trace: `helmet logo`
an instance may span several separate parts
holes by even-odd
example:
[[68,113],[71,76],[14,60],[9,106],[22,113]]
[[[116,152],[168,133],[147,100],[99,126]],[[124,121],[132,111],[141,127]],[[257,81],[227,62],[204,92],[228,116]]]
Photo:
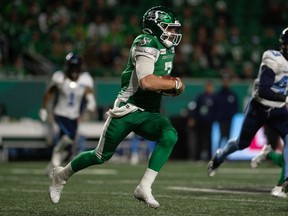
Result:
[[172,22],[171,17],[166,13],[161,12],[163,11],[156,11],[156,19],[158,19],[158,17],[163,21],[167,23]]
[[163,22],[168,23],[172,22],[171,16],[168,16],[170,15],[162,11],[157,10],[159,11],[155,11],[155,12],[153,15],[151,12],[150,16],[151,15],[149,19],[148,17],[148,20],[152,20],[156,22],[158,21],[156,20],[161,20]]

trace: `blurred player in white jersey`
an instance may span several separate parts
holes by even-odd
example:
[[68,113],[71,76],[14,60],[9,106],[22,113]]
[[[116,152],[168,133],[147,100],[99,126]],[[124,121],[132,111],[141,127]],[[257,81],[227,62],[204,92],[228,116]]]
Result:
[[277,132],[281,137],[284,143],[283,154],[285,169],[284,182],[282,190],[287,193],[288,191],[288,112],[287,108],[288,100],[288,40],[288,27],[282,31],[279,39],[280,45],[280,51],[272,50],[268,50],[264,52],[259,70],[258,75],[254,83],[253,93],[250,101],[247,107],[243,124],[238,138],[229,140],[223,149],[218,149],[212,159],[208,164],[208,175],[211,176],[215,175],[215,171],[222,163],[228,155],[238,150],[241,150],[249,146],[257,131],[266,124]]
[[93,92],[93,80],[88,72],[82,72],[82,61],[81,57],[70,52],[66,57],[66,66],[65,71],[56,71],[53,75],[49,85],[44,95],[41,109],[39,113],[40,118],[43,122],[47,121],[48,113],[47,108],[53,97],[57,97],[53,106],[53,117],[59,128],[59,134],[58,141],[53,150],[51,160],[47,167],[47,173],[50,178],[53,168],[62,164],[75,142],[80,114],[83,110],[83,101],[86,101],[86,109],[93,113],[95,112],[96,104]]

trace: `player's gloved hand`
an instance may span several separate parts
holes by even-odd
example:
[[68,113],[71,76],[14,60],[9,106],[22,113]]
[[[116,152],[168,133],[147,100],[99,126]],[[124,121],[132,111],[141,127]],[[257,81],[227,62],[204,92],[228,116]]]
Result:
[[46,122],[48,117],[48,113],[46,109],[45,108],[41,108],[39,112],[39,117],[42,122]]
[[87,109],[88,111],[93,113],[93,111],[94,113],[96,108],[94,104],[90,103],[87,104]]
[[96,109],[96,102],[93,94],[91,93],[90,93],[86,95],[87,103],[86,107],[88,111],[94,113]]
[[185,89],[185,86],[181,79],[178,77],[172,77],[168,75],[169,76],[164,76],[163,78],[163,76],[160,78],[170,79],[175,81],[175,87],[173,89],[161,91],[162,95],[167,96],[177,96],[181,94]]
[[175,81],[175,86],[176,94],[174,95],[180,95],[185,89],[185,85],[184,84],[178,76]]

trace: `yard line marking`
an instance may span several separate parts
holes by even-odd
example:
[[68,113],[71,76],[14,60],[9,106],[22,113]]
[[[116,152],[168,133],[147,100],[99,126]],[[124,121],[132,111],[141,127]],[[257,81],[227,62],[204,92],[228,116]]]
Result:
[[[181,199],[186,200],[186,199],[193,200],[206,200],[219,201],[219,197],[215,197],[203,196],[203,197],[187,195],[161,195],[157,194],[156,196],[159,197],[177,200]],[[122,196],[127,196],[132,197],[132,193],[120,192],[113,192],[109,193],[105,192],[100,192],[94,191],[96,192],[88,191],[83,192],[75,191],[76,192],[70,191],[64,191],[63,193],[64,197],[66,193],[66,195],[88,194],[86,195],[110,195],[124,197]],[[248,203],[246,202],[255,203],[266,203],[268,204],[279,203],[272,200],[259,200],[247,199],[241,198],[243,199],[232,198],[228,198],[220,197],[221,201],[228,201],[241,202]],[[0,188],[0,192],[11,192],[34,193],[43,193],[47,194],[47,190],[27,189],[13,189]],[[282,200],[286,202],[286,198]]]
[[[266,167],[254,169],[250,168],[232,168],[220,167],[217,171],[217,176],[218,174],[218,173],[225,174],[252,174],[259,175],[257,174],[266,175],[279,175],[281,171],[280,167],[270,168],[264,168]],[[169,177],[173,177],[176,175],[186,176],[190,176],[192,174],[190,173],[184,173],[180,171],[176,171],[172,173],[163,173],[162,176]],[[203,174],[199,172],[192,175],[200,176]],[[206,167],[203,167],[203,170],[206,174]]]
[[264,168],[260,169],[244,168],[220,168],[219,170],[219,174],[220,172],[222,173],[237,174],[241,173],[242,174],[253,174],[253,173],[257,174],[261,173],[262,174],[279,174],[279,173],[281,169],[277,167],[278,168],[274,167],[276,168]]
[[118,171],[113,169],[86,169],[88,170],[83,170],[79,171],[79,174],[88,175],[92,174],[95,175],[93,174],[98,175],[114,175],[118,174]]
[[[82,170],[78,172],[81,175],[113,175],[118,174],[118,171],[117,171],[113,169],[88,169],[86,170]],[[12,174],[24,174],[39,175],[43,175],[45,174],[45,170],[43,169],[29,169],[17,168],[13,168],[15,169],[11,169],[10,172]]]
[[125,180],[120,180],[110,181],[108,182],[104,180],[86,180],[85,183],[94,185],[105,184],[116,184],[114,183],[121,184],[137,184],[138,182],[138,180],[127,180],[123,179]]
[[[257,200],[242,198],[243,199],[232,198],[228,198],[220,197],[222,198],[217,197],[203,196],[204,197],[196,196],[186,196],[184,195],[178,196],[161,195],[156,197],[161,197],[175,199],[179,200],[180,199],[185,199],[198,200],[215,201],[219,201],[219,200],[223,201],[227,201],[231,202],[233,201],[239,204],[239,202],[250,203],[264,203],[268,204],[279,203],[272,200]],[[286,202],[286,199],[281,199],[282,200],[285,202]],[[281,200],[280,199],[276,199],[279,200]]]
[[[4,188],[0,188],[0,191],[3,192],[12,192],[10,191],[14,192],[18,192],[31,193],[42,193],[45,191],[44,190],[32,189],[15,189],[11,188],[11,189]],[[45,190],[46,193],[48,191],[46,190]]]
[[24,174],[39,175],[44,175],[45,171],[44,169],[30,169],[18,168],[14,168],[10,170],[10,173],[13,174]]
[[167,188],[171,190],[186,191],[196,192],[213,193],[230,194],[245,194],[252,195],[263,194],[267,194],[267,192],[265,191],[250,191],[252,192],[246,191],[242,191],[228,190],[216,189],[202,188],[198,188],[182,187],[172,186]]

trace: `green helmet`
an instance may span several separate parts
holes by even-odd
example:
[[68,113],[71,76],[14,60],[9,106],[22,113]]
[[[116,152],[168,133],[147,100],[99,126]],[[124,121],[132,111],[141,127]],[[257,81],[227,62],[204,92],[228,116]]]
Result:
[[161,43],[168,48],[173,47],[171,46],[176,46],[180,43],[182,36],[180,32],[181,25],[176,16],[170,9],[162,6],[157,6],[152,8],[151,8],[144,14],[143,19],[143,32],[149,34],[156,36],[158,40],[160,40]]

